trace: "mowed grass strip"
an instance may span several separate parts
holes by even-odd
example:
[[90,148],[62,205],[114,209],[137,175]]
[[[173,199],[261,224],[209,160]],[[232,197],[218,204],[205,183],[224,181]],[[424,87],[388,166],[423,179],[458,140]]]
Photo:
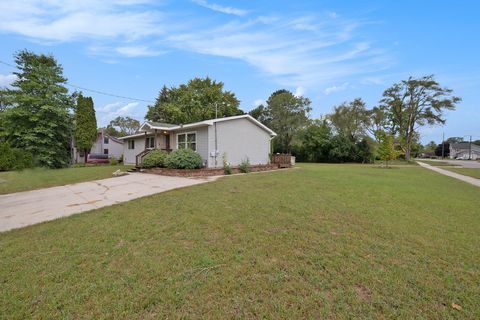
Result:
[[456,166],[460,166],[460,164],[458,164],[458,165],[442,161],[423,160],[419,160],[420,162],[428,164],[432,166],[443,167]]
[[[113,318],[136,319],[163,318],[415,318],[478,318],[480,311],[480,218],[480,189],[419,167],[384,169],[367,166],[301,164],[300,169],[222,178],[215,182],[172,191],[38,225],[0,234],[0,314],[6,318]],[[452,309],[452,303],[460,305],[462,310]]]
[[0,172],[0,194],[4,194],[56,186],[113,177],[112,173],[120,168],[123,171],[127,170],[132,167],[120,165],[115,166],[107,165],[76,167],[61,169],[51,169],[41,168],[27,169],[20,171],[16,171]]
[[446,170],[447,170],[458,173],[464,175],[480,179],[480,169],[474,168],[446,168]]

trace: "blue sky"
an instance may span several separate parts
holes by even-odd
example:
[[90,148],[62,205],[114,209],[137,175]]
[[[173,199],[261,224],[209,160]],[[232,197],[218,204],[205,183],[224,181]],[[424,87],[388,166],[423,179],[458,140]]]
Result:
[[[20,0],[0,3],[0,61],[13,63],[12,53],[25,48],[40,53],[52,53],[64,67],[64,72],[70,83],[92,89],[147,100],[154,100],[163,84],[170,86],[184,83],[194,77],[208,76],[225,83],[226,89],[233,91],[241,101],[241,108],[247,111],[268,98],[272,91],[283,87],[313,100],[312,118],[331,112],[333,106],[360,96],[371,107],[376,106],[385,87],[408,77],[434,74],[442,85],[452,88],[463,100],[456,111],[447,113],[447,123],[444,127],[422,128],[422,141],[440,140],[443,130],[447,137],[471,134],[480,138],[480,63],[479,54],[480,50],[478,13],[480,5],[477,1],[227,1],[214,0],[170,1],[129,0],[95,1]],[[128,116],[143,120],[148,103],[84,92],[94,98],[99,126],[105,125],[117,115]],[[0,64],[0,86],[6,86],[13,80],[11,68]]]

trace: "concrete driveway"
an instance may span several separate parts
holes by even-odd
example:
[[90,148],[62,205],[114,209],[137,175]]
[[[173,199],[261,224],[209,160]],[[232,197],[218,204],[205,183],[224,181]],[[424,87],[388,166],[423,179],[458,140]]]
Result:
[[107,206],[158,193],[174,189],[203,183],[215,180],[215,177],[195,178],[172,177],[140,173],[133,173],[125,176],[55,187],[16,193],[0,195],[0,232],[5,231],[59,218],[82,212]]
[[[480,162],[472,160],[452,160],[444,159],[446,160],[436,159],[427,159],[425,160],[431,161],[444,162],[455,165],[460,166],[464,168],[479,168],[480,170]],[[421,161],[423,159],[417,159]]]

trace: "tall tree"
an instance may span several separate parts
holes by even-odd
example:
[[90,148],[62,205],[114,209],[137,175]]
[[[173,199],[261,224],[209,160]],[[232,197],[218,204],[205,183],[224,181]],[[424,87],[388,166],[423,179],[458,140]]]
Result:
[[387,115],[383,109],[379,107],[375,107],[367,111],[368,118],[366,126],[366,130],[374,137],[377,142],[380,142],[382,136],[388,129],[388,120]]
[[138,120],[128,117],[123,117],[119,116],[110,122],[106,129],[107,133],[113,136],[120,137],[128,135],[133,134],[138,130],[140,126],[140,122]]
[[12,89],[5,89],[1,90],[11,106],[5,110],[2,121],[5,128],[4,135],[13,148],[25,149],[35,155],[36,159],[40,165],[56,168],[70,165],[70,144],[72,133],[72,116],[70,112],[74,103],[72,97],[65,86],[67,80],[63,75],[63,69],[53,56],[34,53],[24,49],[14,55],[18,71],[14,73],[18,79],[12,83]]
[[164,86],[160,92],[159,96],[156,101],[155,105],[149,107],[146,117],[147,120],[154,121],[180,124],[201,121],[214,118],[215,116],[222,117],[244,114],[239,108],[239,101],[232,92],[223,90],[224,85],[222,82],[218,82],[207,77],[208,78],[195,78],[191,80],[186,84],[183,84],[178,87],[173,87],[169,89]]
[[283,89],[273,92],[267,101],[266,114],[270,128],[278,134],[274,141],[274,147],[276,151],[285,152],[291,152],[294,140],[300,130],[308,124],[311,101],[307,98],[303,97],[298,97],[289,91]]
[[391,133],[399,135],[398,136],[407,161],[411,156],[411,148],[415,135],[420,127],[427,125],[443,124],[446,120],[442,117],[445,110],[454,110],[457,103],[461,101],[460,98],[452,95],[452,90],[447,88],[442,87],[435,81],[433,76],[431,75],[416,79],[411,77],[396,84],[386,90],[383,95],[383,99],[380,101],[382,109],[387,113],[391,126]]
[[92,146],[96,139],[97,135],[97,127],[95,111],[93,101],[91,97],[85,97],[80,93],[77,98],[77,104],[75,110],[75,136],[76,146],[78,150],[83,150],[86,156],[89,153]]
[[365,104],[361,98],[357,98],[350,102],[345,102],[340,105],[335,107],[333,113],[328,116],[332,124],[338,133],[346,136],[354,143],[360,140],[366,135],[366,129],[369,123],[369,113],[367,112]]

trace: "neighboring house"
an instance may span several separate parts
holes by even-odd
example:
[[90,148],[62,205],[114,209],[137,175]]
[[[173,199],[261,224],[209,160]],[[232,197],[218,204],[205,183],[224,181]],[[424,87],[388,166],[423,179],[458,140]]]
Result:
[[182,125],[177,125],[162,123],[146,122],[142,124],[137,134],[119,138],[124,141],[124,164],[139,164],[143,155],[152,149],[161,149],[168,152],[179,148],[190,148],[200,154],[206,167],[223,167],[224,156],[233,167],[248,159],[251,165],[268,164],[270,160],[271,140],[277,135],[273,131],[249,115],[236,116],[214,119]]
[[470,159],[475,160],[480,159],[480,146],[479,146],[475,144],[471,144],[468,142],[461,142],[459,143],[451,143],[450,146],[450,158],[453,159]]
[[[90,154],[108,154],[110,158],[114,157],[118,160],[123,156],[124,142],[118,138],[108,135],[103,129],[99,129],[97,133],[97,138],[90,151]],[[74,146],[72,150],[72,159],[74,163],[85,163],[85,157],[84,150],[77,150],[74,141],[73,142]]]

